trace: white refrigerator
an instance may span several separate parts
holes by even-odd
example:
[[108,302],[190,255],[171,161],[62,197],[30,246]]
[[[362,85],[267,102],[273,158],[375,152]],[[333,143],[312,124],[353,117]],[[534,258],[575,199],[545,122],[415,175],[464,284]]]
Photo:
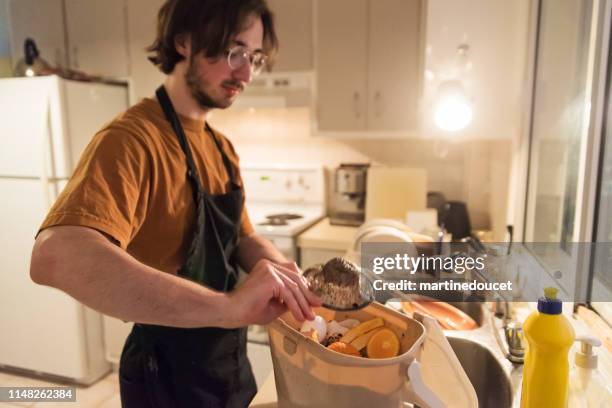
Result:
[[87,385],[108,372],[110,366],[105,358],[103,324],[102,316],[60,291],[33,283],[29,276],[30,257],[36,232],[52,204],[70,176],[85,146],[100,128],[128,106],[127,86],[68,81],[54,76],[45,77],[0,79],[0,344],[0,367],[24,370],[35,374],[57,376]]

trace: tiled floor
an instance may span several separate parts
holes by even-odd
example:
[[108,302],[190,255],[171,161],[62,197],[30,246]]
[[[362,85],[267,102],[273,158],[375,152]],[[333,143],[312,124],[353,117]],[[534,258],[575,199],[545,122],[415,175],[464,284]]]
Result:
[[[76,396],[77,402],[53,403],[48,402],[12,403],[4,403],[0,402],[0,408],[28,407],[41,408],[61,407],[80,408],[121,408],[119,389],[118,377],[116,372],[112,372],[94,384],[88,387],[78,386],[76,392]],[[260,388],[264,381],[272,372],[272,363],[268,346],[248,343],[248,354],[251,362],[258,386]],[[4,371],[0,371],[0,386],[38,387],[53,386],[66,386],[66,384],[61,384],[50,382],[44,380],[20,376]]]

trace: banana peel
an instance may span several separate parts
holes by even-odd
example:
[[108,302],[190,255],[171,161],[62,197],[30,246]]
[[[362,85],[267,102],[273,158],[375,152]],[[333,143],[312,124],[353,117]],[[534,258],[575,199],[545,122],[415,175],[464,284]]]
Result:
[[358,337],[350,343],[349,344],[356,348],[359,352],[360,351],[366,347],[371,337],[375,334],[380,330],[383,329],[379,327],[366,333],[365,333]]
[[359,337],[366,333],[371,331],[377,328],[384,326],[384,320],[379,317],[366,321],[351,329],[345,334],[343,336],[339,341],[346,343],[351,343]]

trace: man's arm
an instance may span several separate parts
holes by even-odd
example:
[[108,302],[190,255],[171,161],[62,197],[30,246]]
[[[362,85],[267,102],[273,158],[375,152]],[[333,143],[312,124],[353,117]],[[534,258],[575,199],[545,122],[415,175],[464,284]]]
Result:
[[263,261],[254,266],[252,279],[247,279],[243,287],[229,293],[220,293],[183,278],[146,266],[112,243],[100,232],[86,227],[74,226],[58,226],[43,230],[36,240],[32,254],[30,274],[34,282],[60,289],[86,305],[102,313],[127,321],[181,327],[212,327],[235,328],[258,322],[267,323],[289,308],[297,319],[302,320],[312,314],[310,306],[301,293],[304,289],[302,282],[288,273],[279,273],[279,267]]
[[290,263],[280,251],[269,241],[257,233],[252,233],[248,235],[241,237],[237,251],[237,256],[238,262],[243,269],[248,272],[252,270],[255,265],[262,259],[266,259],[276,264],[283,265],[289,265]]
[[100,232],[86,227],[74,226],[62,226],[45,229],[37,237],[32,255],[30,274],[35,282],[60,289],[86,305],[100,312],[128,321],[182,327],[216,326],[225,327],[237,327],[239,323],[237,318],[228,313],[229,300],[226,294],[215,292],[188,280],[149,267],[139,262],[122,249],[112,243]]

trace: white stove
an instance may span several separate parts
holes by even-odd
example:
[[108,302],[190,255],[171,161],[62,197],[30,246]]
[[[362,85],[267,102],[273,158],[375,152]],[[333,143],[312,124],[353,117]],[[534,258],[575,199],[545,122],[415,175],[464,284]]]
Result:
[[299,263],[299,256],[296,243],[297,236],[306,229],[325,217],[325,180],[322,166],[290,166],[286,165],[270,166],[242,165],[241,172],[245,187],[247,209],[252,223],[257,233],[272,241],[279,250],[287,257]]

